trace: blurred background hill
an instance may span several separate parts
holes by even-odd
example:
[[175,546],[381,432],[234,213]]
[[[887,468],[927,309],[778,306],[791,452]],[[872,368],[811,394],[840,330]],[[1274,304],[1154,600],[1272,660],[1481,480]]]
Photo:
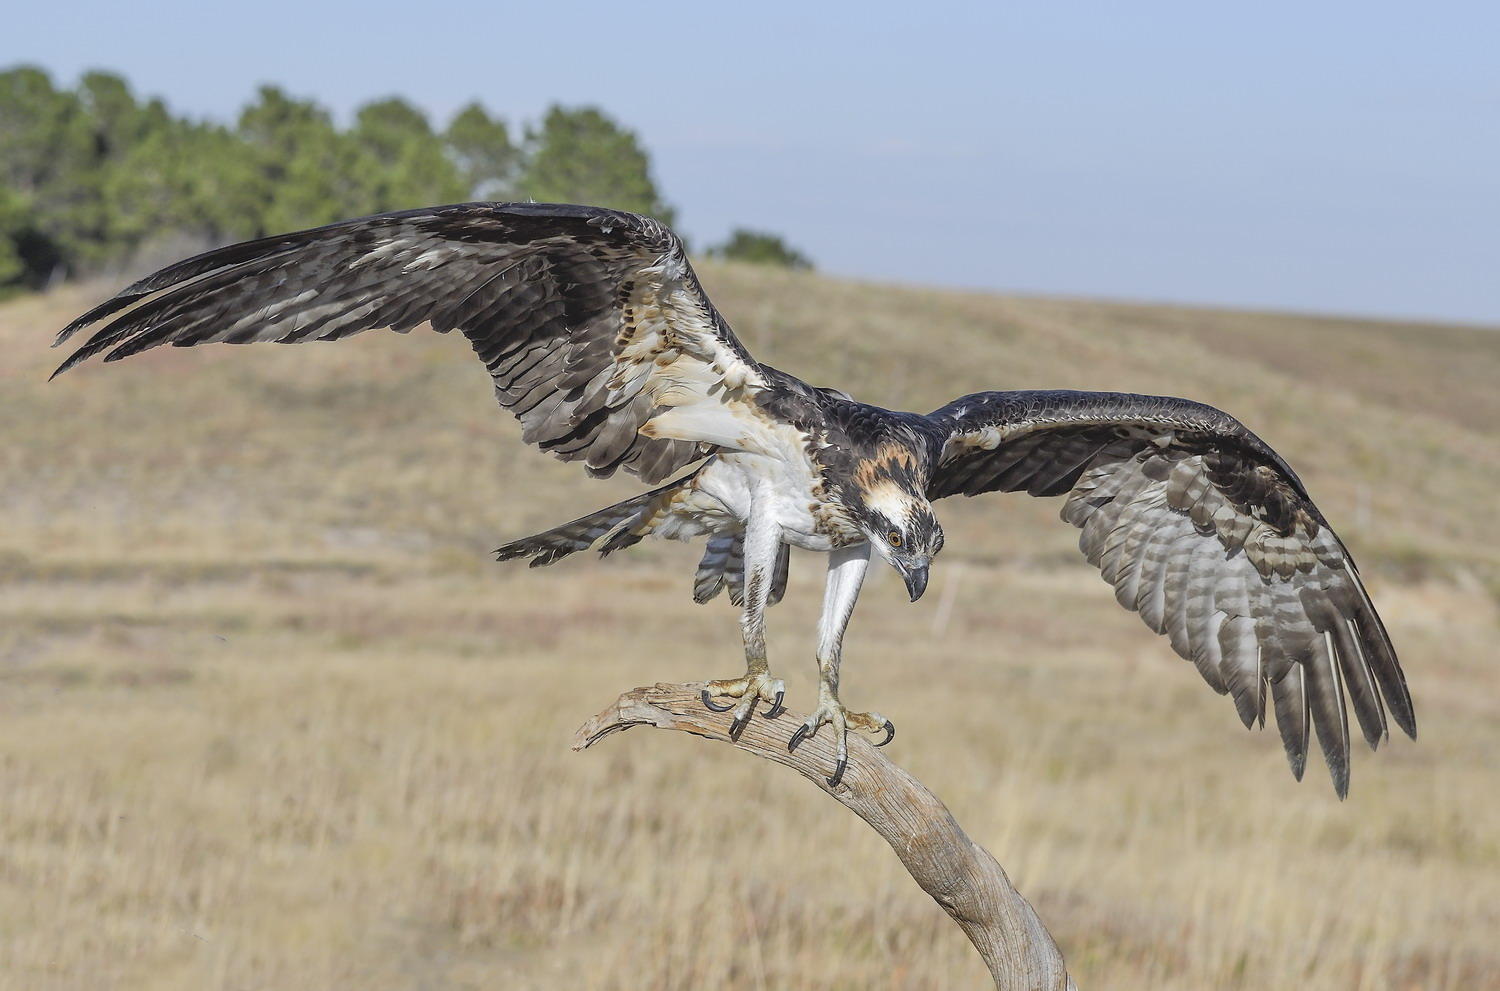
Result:
[[[579,756],[566,750],[577,724],[631,685],[732,675],[740,664],[735,610],[688,596],[698,548],[648,543],[602,562],[582,557],[539,571],[491,563],[489,549],[634,491],[627,478],[596,483],[522,445],[461,340],[373,332],[335,346],[171,349],[45,381],[58,356],[44,346],[58,326],[114,289],[98,283],[21,297],[0,309],[0,989],[67,989],[760,988],[980,989],[988,984],[980,960],[863,825],[778,769],[670,734],[634,734]],[[1351,796],[1339,803],[1319,762],[1294,783],[1274,731],[1245,733],[1229,705],[1112,598],[1050,501],[998,495],[939,506],[950,538],[927,598],[913,607],[889,575],[875,575],[849,636],[844,683],[850,705],[879,708],[901,727],[892,755],[932,787],[1038,905],[1083,987],[1191,991],[1279,987],[1396,991],[1500,988],[1500,829],[1496,491],[1500,486],[1500,336],[1488,330],[890,288],[762,265],[703,263],[705,286],[757,356],[873,401],[926,410],[974,388],[1060,386],[1188,393],[1240,415],[1294,464],[1354,552],[1408,671],[1422,737],[1355,754]],[[790,595],[770,613],[773,664],[801,705],[816,691],[811,656],[823,562],[795,554]]]

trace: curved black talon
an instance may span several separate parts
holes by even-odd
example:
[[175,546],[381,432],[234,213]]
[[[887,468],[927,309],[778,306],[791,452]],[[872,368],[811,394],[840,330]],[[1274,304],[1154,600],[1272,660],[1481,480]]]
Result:
[[873,745],[878,748],[888,744],[893,740],[895,733],[894,725],[888,718],[884,725],[887,736],[881,741]]
[[737,742],[750,720],[755,708],[755,702],[753,699],[750,706],[742,717],[735,718],[731,723],[729,730],[729,737],[733,742]]
[[703,689],[701,695],[701,699],[704,706],[708,709],[715,712],[725,712],[730,710],[735,707],[733,702],[722,707],[714,704],[707,689]]
[[788,745],[788,753],[795,752],[796,748],[811,734],[809,728],[806,724],[802,724],[794,733],[790,739]]
[[841,781],[847,765],[847,757],[842,755],[839,759],[832,776],[826,779],[829,787],[837,787]]
[[774,719],[783,714],[786,710],[782,704],[785,693],[784,691],[778,691],[775,699],[771,707],[763,713],[763,717],[767,719]]

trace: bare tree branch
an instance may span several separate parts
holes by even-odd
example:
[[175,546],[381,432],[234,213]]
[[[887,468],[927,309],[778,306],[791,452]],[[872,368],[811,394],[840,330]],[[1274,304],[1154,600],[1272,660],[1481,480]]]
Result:
[[789,710],[774,721],[754,717],[736,742],[728,737],[730,715],[707,711],[700,701],[701,683],[655,685],[627,692],[576,731],[573,750],[584,750],[609,734],[640,725],[683,731],[706,738],[730,743],[742,751],[793,768],[866,821],[890,844],[915,881],[949,914],[979,951],[1000,991],[1075,991],[1057,946],[1028,902],[1016,891],[994,857],[968,837],[945,806],[928,789],[867,742],[850,736],[848,768],[839,786],[830,789],[826,780],[836,758],[827,732],[804,742],[794,754],[787,751],[789,736],[805,718]]

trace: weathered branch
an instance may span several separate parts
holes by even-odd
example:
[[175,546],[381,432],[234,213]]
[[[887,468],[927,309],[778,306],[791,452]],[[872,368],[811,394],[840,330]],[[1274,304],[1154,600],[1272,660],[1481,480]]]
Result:
[[786,750],[791,733],[805,718],[789,710],[774,721],[754,717],[736,742],[729,739],[729,715],[707,711],[698,697],[703,684],[660,684],[628,691],[577,731],[572,749],[583,750],[615,731],[642,725],[685,731],[709,739],[732,743],[738,749],[794,769],[862,818],[889,843],[917,883],[950,915],[981,954],[1000,991],[1072,991],[1074,984],[1066,975],[1060,950],[1028,902],[1014,888],[994,857],[966,835],[947,808],[924,786],[863,739],[849,737],[849,766],[839,786],[830,789],[825,777],[833,766],[834,750],[827,731],[803,743],[794,754]]

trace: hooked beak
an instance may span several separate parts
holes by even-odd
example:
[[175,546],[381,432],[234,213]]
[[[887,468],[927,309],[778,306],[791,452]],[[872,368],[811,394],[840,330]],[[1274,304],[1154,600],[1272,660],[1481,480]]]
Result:
[[897,569],[904,580],[909,593],[911,602],[915,602],[923,595],[928,583],[929,569],[927,563],[910,567],[901,564],[897,564]]

